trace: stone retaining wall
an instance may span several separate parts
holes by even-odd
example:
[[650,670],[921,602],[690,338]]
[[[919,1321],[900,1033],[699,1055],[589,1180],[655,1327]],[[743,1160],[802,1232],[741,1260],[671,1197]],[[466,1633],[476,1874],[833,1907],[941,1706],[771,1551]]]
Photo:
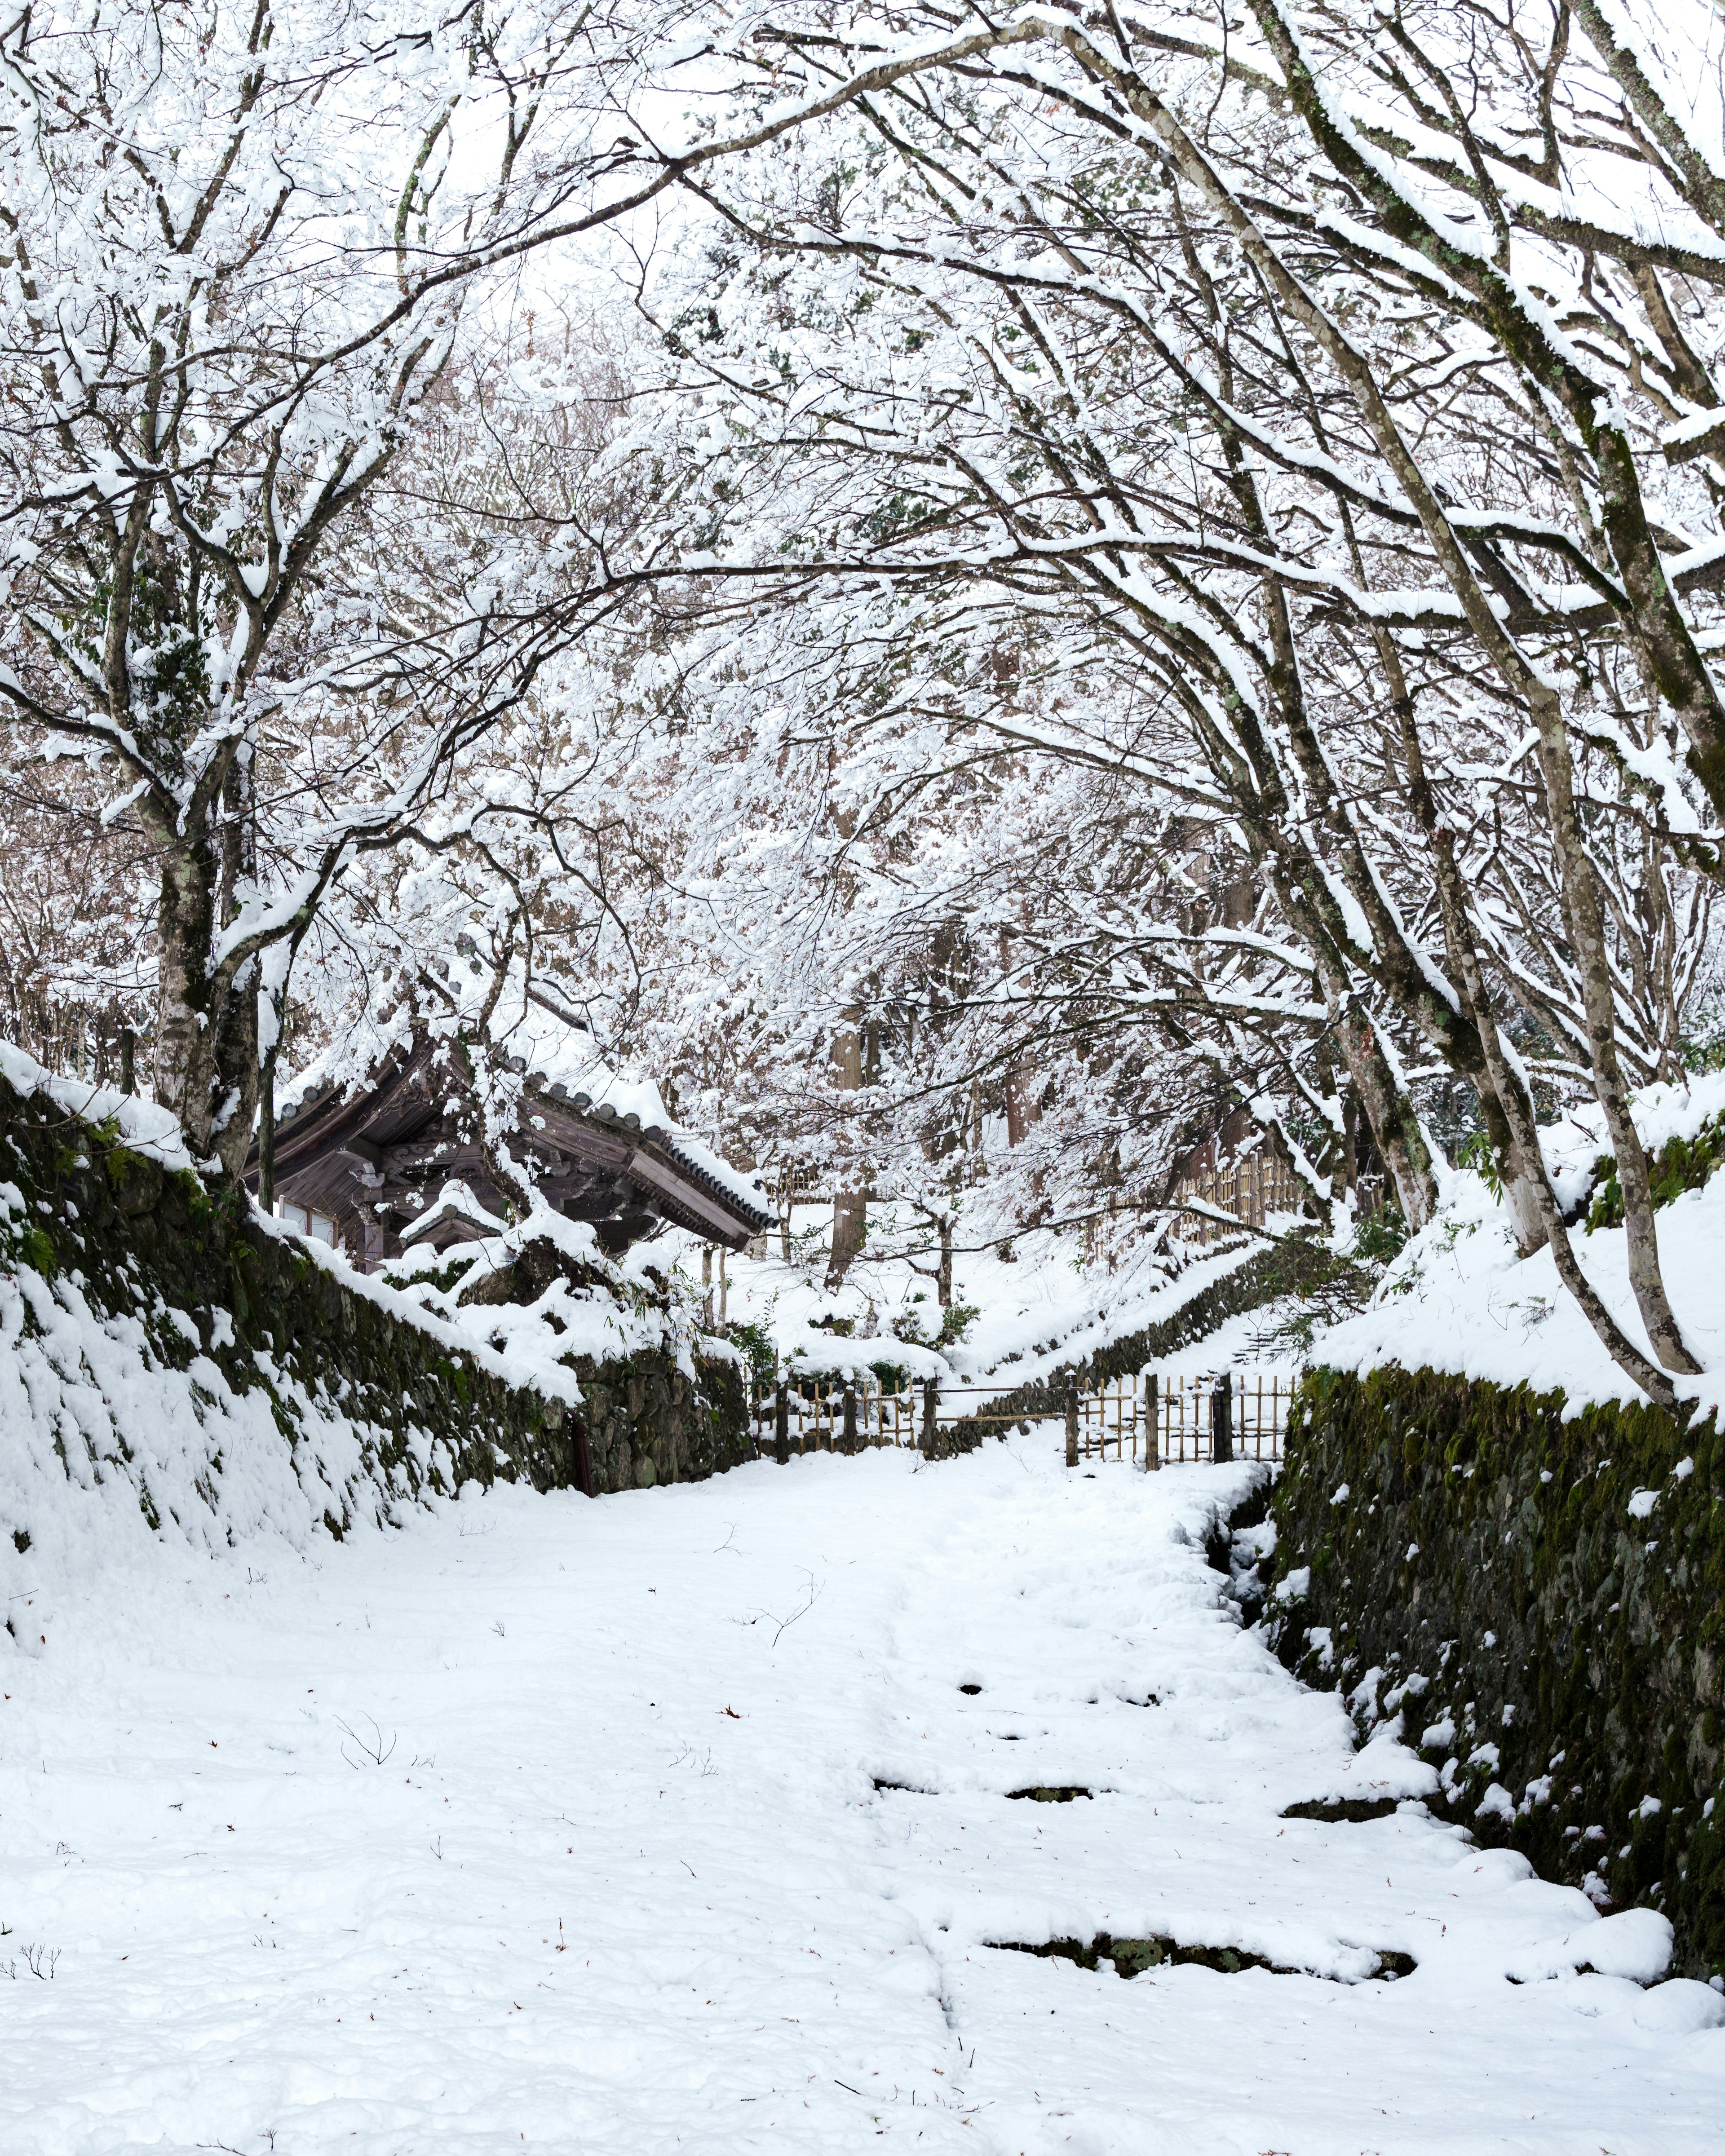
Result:
[[[213,1512],[222,1515],[223,1442],[244,1424],[256,1439],[260,1393],[314,1519],[337,1535],[365,1513],[386,1517],[393,1502],[505,1478],[544,1490],[589,1485],[594,1494],[706,1476],[752,1456],[741,1379],[729,1363],[703,1363],[693,1376],[666,1351],[601,1363],[573,1358],[590,1471],[583,1472],[577,1413],[531,1385],[510,1383],[477,1354],[392,1311],[322,1265],[297,1241],[270,1234],[236,1191],[213,1199],[190,1172],[174,1173],[121,1142],[118,1131],[70,1116],[45,1095],[24,1096],[0,1077],[0,1181],[18,1194],[0,1231],[0,1272],[34,1276],[38,1303],[18,1305],[21,1342],[67,1311],[66,1337],[46,1363],[70,1403],[95,1382],[70,1346],[79,1327],[117,1327],[136,1368],[190,1377],[171,1389],[207,1423],[208,1466],[196,1480]],[[43,1410],[69,1426],[50,1440],[69,1480],[132,1482],[150,1525],[162,1525],[156,1474],[110,1404],[108,1415]],[[42,1502],[43,1424],[0,1435],[0,1514],[20,1553],[31,1546],[31,1505]],[[91,1455],[69,1460],[68,1440]]]
[[1725,1444],[1713,1424],[1686,1430],[1659,1409],[1592,1407],[1564,1421],[1563,1398],[1390,1368],[1363,1378],[1319,1370],[1296,1394],[1273,1512],[1278,1534],[1270,1628],[1283,1661],[1312,1683],[1342,1686],[1363,1725],[1399,1711],[1407,1738],[1443,1774],[1441,1808],[1484,1840],[1513,1844],[1545,1875],[1584,1885],[1603,1905],[1651,1904],[1672,1919],[1681,1972],[1706,1978],[1725,1971]]

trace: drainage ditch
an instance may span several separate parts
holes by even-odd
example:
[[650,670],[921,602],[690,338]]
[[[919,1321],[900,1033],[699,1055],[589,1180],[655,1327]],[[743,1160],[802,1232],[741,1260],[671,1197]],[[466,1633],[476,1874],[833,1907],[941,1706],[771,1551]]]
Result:
[[[1040,1943],[1004,1941],[986,1942],[993,1948],[1068,1961],[1094,1972],[1106,1960],[1120,1977],[1129,1979],[1153,1968],[1199,1965],[1221,1974],[1235,1974],[1250,1968],[1278,1974],[1315,1974],[1312,1971],[1276,1964],[1264,1957],[1237,1948],[1183,1945],[1162,1936],[1129,1938],[1101,1933],[1087,1943],[1075,1938],[1059,1938]],[[1392,1980],[1410,1975],[1417,1965],[1414,1957],[1401,1952],[1379,1951],[1370,1979]]]

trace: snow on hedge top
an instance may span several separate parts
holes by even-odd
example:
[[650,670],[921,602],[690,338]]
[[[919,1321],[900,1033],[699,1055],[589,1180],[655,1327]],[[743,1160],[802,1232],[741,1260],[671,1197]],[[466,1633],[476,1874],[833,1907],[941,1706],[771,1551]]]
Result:
[[[1435,1221],[1409,1242],[1389,1270],[1369,1309],[1323,1335],[1316,1358],[1332,1368],[1364,1373],[1384,1363],[1431,1369],[1512,1388],[1525,1382],[1537,1393],[1562,1391],[1568,1414],[1596,1402],[1638,1403],[1646,1397],[1614,1363],[1558,1277],[1548,1248],[1524,1260],[1517,1255],[1507,1209],[1472,1173],[1446,1177],[1444,1199]],[[1664,1277],[1674,1312],[1704,1374],[1676,1381],[1678,1394],[1703,1414],[1725,1408],[1725,1173],[1702,1188],[1684,1194],[1656,1214]],[[1651,1353],[1629,1282],[1625,1233],[1620,1228],[1571,1234],[1577,1260],[1628,1337],[1645,1353]],[[1636,1122],[1651,1143],[1691,1133],[1722,1106],[1721,1081],[1709,1079],[1687,1090],[1656,1086],[1638,1106]],[[1567,1159],[1563,1130],[1589,1144],[1589,1168],[1600,1147],[1578,1117],[1557,1129],[1554,1153]]]
[[0,1074],[24,1098],[42,1095],[71,1116],[94,1124],[113,1122],[128,1148],[156,1162],[170,1173],[199,1168],[185,1146],[178,1124],[169,1111],[153,1101],[49,1072],[16,1045],[0,1040]]
[[[1636,1094],[1632,1108],[1635,1123],[1649,1155],[1655,1155],[1672,1138],[1692,1140],[1708,1121],[1725,1114],[1725,1071],[1700,1075],[1683,1084],[1656,1083]],[[1612,1152],[1602,1108],[1592,1104],[1574,1109],[1541,1132],[1542,1147],[1560,1204],[1566,1212],[1579,1204],[1590,1188],[1596,1161]]]

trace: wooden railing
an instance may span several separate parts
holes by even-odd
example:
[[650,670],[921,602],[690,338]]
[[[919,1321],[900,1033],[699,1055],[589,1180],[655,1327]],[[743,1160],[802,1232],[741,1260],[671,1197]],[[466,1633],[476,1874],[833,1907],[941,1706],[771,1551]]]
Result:
[[[1289,1375],[1247,1368],[1199,1375],[1147,1372],[1068,1392],[1064,1415],[1068,1464],[1088,1458],[1130,1460],[1147,1466],[1230,1460],[1280,1460],[1292,1389]],[[871,1372],[846,1376],[823,1372],[755,1381],[751,1389],[751,1424],[757,1455],[780,1457],[819,1450],[849,1453],[880,1446],[915,1447],[934,1453],[957,1433],[977,1435],[1036,1419],[1020,1411],[993,1411],[1009,1393],[1004,1385],[938,1383],[932,1379],[887,1383]]]
[[1248,1366],[1212,1373],[1160,1373],[1152,1370],[1114,1380],[1077,1396],[1076,1421],[1068,1405],[1068,1457],[1117,1458],[1163,1465],[1229,1459],[1277,1461],[1281,1460],[1294,1381],[1287,1373],[1263,1372]]
[[132,1091],[147,1063],[148,1049],[127,1022],[126,1011],[116,1003],[93,1004],[49,999],[39,986],[21,984],[0,973],[0,1037],[12,1041],[51,1072],[96,1086]]
[[1009,1389],[1002,1385],[937,1384],[933,1379],[886,1383],[872,1373],[860,1373],[852,1378],[826,1373],[800,1374],[771,1381],[757,1380],[751,1389],[752,1427],[758,1454],[783,1447],[796,1454],[815,1450],[852,1451],[881,1446],[928,1447],[939,1434],[973,1424],[984,1427],[1029,1423],[1022,1413],[993,1415],[988,1408],[1006,1396]]

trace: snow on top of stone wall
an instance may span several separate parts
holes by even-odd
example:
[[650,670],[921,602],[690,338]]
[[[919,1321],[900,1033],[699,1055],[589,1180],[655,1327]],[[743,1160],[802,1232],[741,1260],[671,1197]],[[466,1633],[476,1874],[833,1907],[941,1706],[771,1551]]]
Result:
[[[1406,1245],[1388,1272],[1368,1311],[1325,1333],[1316,1353],[1327,1366],[1363,1373],[1378,1364],[1425,1368],[1512,1388],[1525,1382],[1537,1393],[1562,1390],[1570,1414],[1594,1402],[1639,1403],[1646,1397],[1615,1363],[1558,1277],[1548,1248],[1524,1260],[1517,1255],[1508,1209],[1474,1173],[1449,1174],[1438,1216]],[[1667,1293],[1687,1343],[1704,1369],[1701,1378],[1676,1380],[1678,1394],[1703,1416],[1725,1403],[1725,1179],[1724,1173],[1656,1212],[1657,1235]],[[1650,1352],[1630,1285],[1625,1232],[1620,1228],[1589,1232],[1572,1229],[1573,1247],[1585,1273],[1628,1337],[1645,1353]],[[1637,1125],[1653,1149],[1673,1136],[1692,1137],[1707,1118],[1725,1109],[1725,1074],[1697,1080],[1689,1087],[1653,1086],[1636,1102]],[[1552,1128],[1544,1138],[1561,1192],[1577,1204],[1588,1186],[1569,1187],[1605,1147],[1584,1111]]]

